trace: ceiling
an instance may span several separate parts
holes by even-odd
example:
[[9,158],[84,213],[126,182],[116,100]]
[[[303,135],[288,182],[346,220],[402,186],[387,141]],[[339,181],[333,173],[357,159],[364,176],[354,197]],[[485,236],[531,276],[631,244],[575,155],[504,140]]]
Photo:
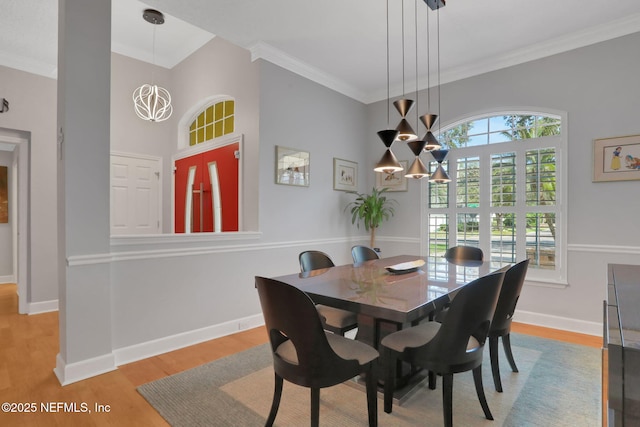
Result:
[[[155,0],[112,0],[112,51],[168,68],[174,66],[216,35],[251,51],[252,58],[263,58],[367,104],[387,97],[387,23],[386,0]],[[437,13],[432,11],[420,0],[417,4],[418,34],[415,30],[415,0],[404,0],[404,21],[401,0],[389,0],[389,75],[391,96],[415,91],[417,79],[419,88],[436,85],[438,76],[442,83],[467,77],[640,31],[640,0],[617,0],[597,3],[581,0],[490,0],[451,0]],[[57,45],[57,2],[50,0],[2,0],[0,19],[0,64],[51,77],[56,75]],[[154,26],[142,20],[142,11],[150,5],[166,13],[166,24],[156,27],[156,45],[155,60],[152,51]],[[431,44],[427,51],[427,15]]]

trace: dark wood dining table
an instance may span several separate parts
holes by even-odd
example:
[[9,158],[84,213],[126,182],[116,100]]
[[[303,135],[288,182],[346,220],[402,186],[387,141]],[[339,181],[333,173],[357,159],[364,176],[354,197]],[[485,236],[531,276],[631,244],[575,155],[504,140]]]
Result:
[[[297,273],[273,278],[303,290],[315,303],[322,304],[355,312],[360,316],[400,325],[407,325],[425,318],[447,303],[452,295],[461,287],[473,280],[498,269],[498,265],[492,266],[490,262],[469,261],[456,263],[450,262],[443,258],[422,257],[413,255],[401,255],[355,264],[349,264],[302,273]],[[393,266],[422,259],[425,264],[415,271],[402,274],[388,272],[387,267]],[[378,343],[368,342],[376,347]]]
[[[322,304],[358,313],[358,328],[356,338],[377,348],[381,339],[387,334],[415,324],[422,320],[432,317],[435,312],[444,307],[461,287],[476,279],[499,269],[500,265],[485,261],[464,261],[450,262],[443,258],[423,257],[412,255],[401,255],[355,264],[347,264],[308,272],[285,275],[273,278],[301,289],[317,304]],[[414,271],[393,273],[395,265],[424,260],[424,265]],[[401,380],[397,385],[404,386]]]

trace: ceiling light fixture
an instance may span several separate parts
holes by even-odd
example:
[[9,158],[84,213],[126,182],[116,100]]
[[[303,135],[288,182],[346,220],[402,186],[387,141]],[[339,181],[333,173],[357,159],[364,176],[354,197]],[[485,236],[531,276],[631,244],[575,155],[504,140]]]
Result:
[[[407,142],[407,144],[413,153],[415,157],[414,161],[405,175],[408,178],[420,179],[429,176],[428,171],[423,162],[421,161],[420,156],[427,142],[423,139],[417,139]],[[415,83],[416,105],[416,123],[418,123],[419,98],[418,91],[418,12],[418,0],[414,0],[415,46],[415,73],[416,79]]]
[[[169,92],[164,88],[155,85],[152,71],[152,80],[151,84],[144,84],[138,88],[133,93],[133,98],[135,111],[138,117],[146,121],[159,122],[166,120],[171,116],[172,112],[171,97]],[[154,25],[153,38],[153,65],[155,68],[155,50],[156,26],[164,23],[164,15],[159,11],[152,9],[146,9],[143,13],[143,19],[148,22]]]
[[387,0],[386,4],[387,10],[386,14],[387,24],[387,50],[386,54],[387,72],[387,129],[377,132],[379,137],[387,148],[383,156],[374,169],[377,172],[383,172],[389,174],[404,170],[391,150],[391,146],[397,137],[399,133],[396,129],[389,129],[390,117],[390,101],[389,58],[389,1]]
[[401,116],[401,120],[396,129],[399,133],[397,138],[402,141],[409,141],[417,138],[417,135],[409,123],[406,119],[406,115],[410,112],[414,104],[414,101],[406,98],[405,91],[405,49],[404,26],[404,0],[401,0],[402,28],[402,76],[403,98],[398,100],[394,101],[394,105]]

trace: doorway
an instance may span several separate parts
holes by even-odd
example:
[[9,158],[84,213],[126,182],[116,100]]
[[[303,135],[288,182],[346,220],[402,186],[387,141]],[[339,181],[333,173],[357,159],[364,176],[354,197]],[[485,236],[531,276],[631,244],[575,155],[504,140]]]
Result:
[[0,128],[0,150],[12,153],[11,160],[11,166],[8,171],[10,186],[8,204],[9,223],[12,243],[9,250],[12,255],[12,276],[17,285],[18,303],[18,313],[23,314],[28,313],[28,302],[27,298],[29,286],[28,257],[29,252],[28,247],[30,229],[29,224],[29,160],[30,140],[28,132]]

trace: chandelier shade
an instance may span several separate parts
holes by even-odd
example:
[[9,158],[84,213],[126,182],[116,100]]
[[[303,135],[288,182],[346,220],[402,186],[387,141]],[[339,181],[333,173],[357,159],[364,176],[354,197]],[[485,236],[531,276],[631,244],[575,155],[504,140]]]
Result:
[[424,164],[419,157],[416,157],[404,177],[418,179],[429,176],[428,171]]
[[402,118],[396,129],[399,132],[397,138],[402,141],[407,141],[416,139],[417,135],[407,120],[404,118]]
[[423,139],[424,139],[425,143],[424,150],[429,151],[440,151],[442,147],[442,146],[430,130],[428,130]]
[[391,146],[398,136],[399,132],[397,130],[391,129],[385,129],[387,130],[382,130],[377,132],[377,133],[379,137],[387,148],[390,148]]
[[387,149],[381,159],[376,165],[374,169],[375,172],[383,172],[389,174],[396,172],[402,171],[403,168],[398,161],[396,157],[390,149]]
[[425,114],[421,116],[420,115],[420,120],[426,128],[427,130],[431,130],[433,126],[436,122],[438,119],[438,115],[434,114]]
[[434,173],[429,177],[429,181],[431,182],[438,183],[446,183],[451,181],[450,177],[448,175],[441,164],[438,164],[438,165]]

